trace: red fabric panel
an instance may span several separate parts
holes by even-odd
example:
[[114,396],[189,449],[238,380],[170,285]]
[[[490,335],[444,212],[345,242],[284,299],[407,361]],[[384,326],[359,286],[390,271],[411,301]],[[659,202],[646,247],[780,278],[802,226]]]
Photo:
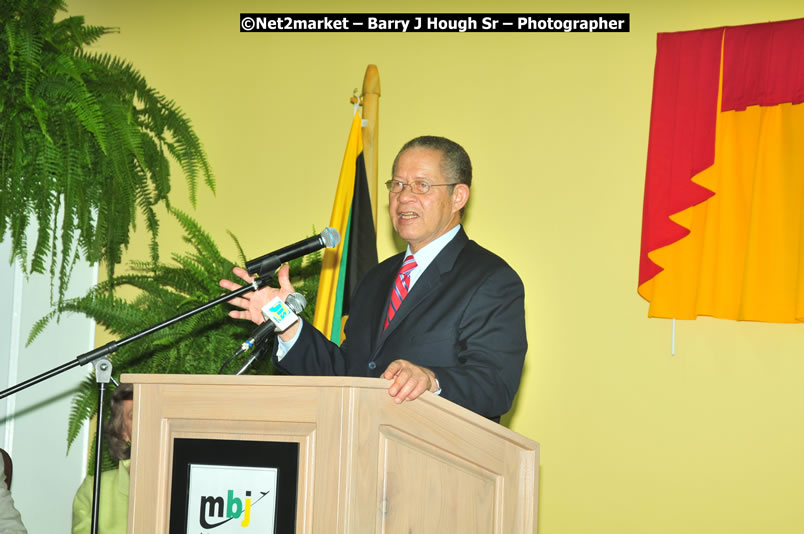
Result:
[[649,252],[670,244],[687,235],[689,231],[671,221],[669,216],[701,202],[712,196],[712,192],[691,182],[691,178],[714,163],[717,105],[722,34],[723,28],[687,32],[662,33],[657,36],[657,54],[655,68],[644,200],[639,285],[657,275],[662,269],[647,257]]
[[783,103],[804,103],[804,18],[794,20],[726,28],[723,73],[722,111],[743,110],[750,105],[773,106]]

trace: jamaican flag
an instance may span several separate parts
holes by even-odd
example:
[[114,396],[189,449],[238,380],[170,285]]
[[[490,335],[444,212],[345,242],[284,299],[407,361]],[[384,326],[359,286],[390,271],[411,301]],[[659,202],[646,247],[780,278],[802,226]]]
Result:
[[338,230],[342,240],[334,249],[325,249],[315,311],[314,326],[336,343],[342,342],[342,326],[349,313],[350,298],[358,282],[366,272],[377,264],[376,232],[374,226],[364,159],[360,115],[356,111],[351,127],[338,182],[329,226]]

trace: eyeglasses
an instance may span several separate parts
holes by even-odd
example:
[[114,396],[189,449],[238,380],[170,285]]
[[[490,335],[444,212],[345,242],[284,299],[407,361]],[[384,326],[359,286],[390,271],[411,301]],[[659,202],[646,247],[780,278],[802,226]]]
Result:
[[386,187],[390,193],[399,194],[407,187],[415,194],[425,194],[429,192],[432,187],[449,186],[454,186],[458,183],[436,184],[431,184],[428,182],[421,180],[415,180],[409,183],[406,183],[399,180],[390,180],[385,182]]

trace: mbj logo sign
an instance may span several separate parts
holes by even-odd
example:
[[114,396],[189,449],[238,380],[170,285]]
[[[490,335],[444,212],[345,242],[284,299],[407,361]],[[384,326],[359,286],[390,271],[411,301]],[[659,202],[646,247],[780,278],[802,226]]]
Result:
[[209,533],[214,534],[260,532],[274,532],[277,480],[278,470],[274,468],[205,465],[191,464],[190,469],[188,513],[187,520],[187,534]]

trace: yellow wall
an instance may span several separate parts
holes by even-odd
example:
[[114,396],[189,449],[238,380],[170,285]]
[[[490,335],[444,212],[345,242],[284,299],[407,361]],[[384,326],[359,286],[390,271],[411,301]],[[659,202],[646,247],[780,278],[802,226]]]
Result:
[[[381,179],[385,179],[395,151],[408,138],[429,133],[449,136],[464,144],[474,161],[476,177],[466,226],[471,237],[505,257],[524,279],[530,347],[524,377],[510,426],[541,443],[540,531],[544,534],[592,532],[617,533],[801,532],[804,527],[804,433],[799,414],[804,403],[804,332],[799,326],[738,323],[707,319],[677,324],[677,355],[671,356],[671,322],[647,319],[647,305],[636,293],[643,188],[656,33],[803,17],[800,1],[766,0],[643,2],[470,1],[457,4],[441,0],[390,5],[384,10],[420,12],[630,12],[630,34],[239,34],[239,12],[361,12],[381,10],[379,2],[229,2],[206,0],[196,2],[71,0],[70,13],[85,15],[91,24],[120,26],[122,33],[102,39],[101,48],[129,59],[158,90],[178,101],[198,129],[218,178],[217,197],[202,190],[195,215],[234,258],[227,228],[239,236],[250,258],[303,238],[327,224],[351,113],[348,99],[370,62],[378,65],[382,82],[380,152]],[[397,251],[382,200],[379,230],[380,257]],[[163,217],[162,250],[184,249],[177,226]],[[188,206],[177,176],[174,203]],[[145,248],[138,242],[129,257],[145,258]]]

